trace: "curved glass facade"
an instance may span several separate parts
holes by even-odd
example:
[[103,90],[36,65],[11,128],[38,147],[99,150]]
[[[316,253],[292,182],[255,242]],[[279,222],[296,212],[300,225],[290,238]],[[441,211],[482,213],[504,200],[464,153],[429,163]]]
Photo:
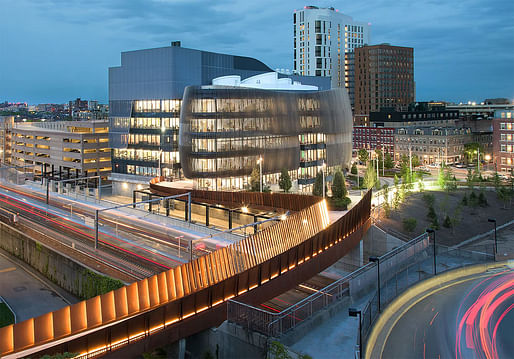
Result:
[[325,91],[280,91],[233,87],[203,86],[189,86],[184,93],[180,117],[179,136],[179,155],[185,177],[197,179],[198,187],[208,189],[241,189],[246,183],[259,158],[263,157],[262,170],[269,183],[273,183],[283,169],[289,170],[299,185],[310,185],[324,161],[328,167],[340,165],[346,167],[351,158],[352,138],[352,118],[348,95],[344,89],[336,89]]

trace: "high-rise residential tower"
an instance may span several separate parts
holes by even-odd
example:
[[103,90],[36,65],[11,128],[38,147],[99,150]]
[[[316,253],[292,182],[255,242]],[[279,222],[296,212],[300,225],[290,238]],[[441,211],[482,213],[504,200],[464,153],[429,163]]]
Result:
[[354,125],[369,125],[369,112],[376,112],[384,108],[393,109],[397,111],[406,111],[409,104],[415,101],[414,64],[413,48],[393,46],[386,44],[366,46],[355,49],[355,86]]
[[352,103],[351,77],[349,63],[345,57],[345,53],[352,53],[354,49],[369,43],[370,37],[369,23],[354,21],[352,17],[343,14],[332,7],[328,8],[321,8],[314,6],[307,6],[303,9],[297,10],[293,13],[294,34],[294,70],[298,75],[315,76],[330,76],[332,80],[332,87],[346,87],[350,95],[350,99]]

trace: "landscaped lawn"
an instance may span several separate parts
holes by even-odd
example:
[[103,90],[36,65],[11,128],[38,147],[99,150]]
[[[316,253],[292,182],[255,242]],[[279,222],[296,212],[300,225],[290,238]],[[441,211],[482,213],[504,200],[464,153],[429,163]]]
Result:
[[10,310],[5,303],[0,303],[0,327],[2,327],[10,324],[14,324],[14,317],[13,313]]

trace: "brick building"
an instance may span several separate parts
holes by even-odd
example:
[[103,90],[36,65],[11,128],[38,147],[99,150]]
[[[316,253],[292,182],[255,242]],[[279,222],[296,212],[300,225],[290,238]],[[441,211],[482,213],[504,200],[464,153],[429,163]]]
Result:
[[394,159],[394,128],[386,127],[376,127],[358,126],[354,126],[353,133],[353,149],[364,149],[373,151],[377,148],[381,150],[383,149],[385,153],[390,153]]
[[355,100],[354,125],[369,125],[369,114],[374,111],[378,111],[382,108],[389,108],[399,111],[405,111],[410,103],[414,102],[415,96],[413,48],[393,46],[386,44],[360,47],[355,49],[355,57],[354,94]]
[[502,110],[500,111],[496,111],[493,121],[493,160],[498,172],[506,174],[511,173],[514,169],[514,111]]

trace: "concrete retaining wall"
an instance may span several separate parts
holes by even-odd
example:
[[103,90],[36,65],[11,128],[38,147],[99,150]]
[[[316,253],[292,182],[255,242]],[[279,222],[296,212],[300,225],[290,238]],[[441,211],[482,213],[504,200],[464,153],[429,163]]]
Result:
[[31,266],[53,282],[77,297],[85,299],[100,294],[101,287],[112,285],[112,282],[118,282],[104,276],[85,266],[74,261],[68,257],[55,251],[36,241],[15,228],[0,222],[0,247],[9,253],[23,261]]

